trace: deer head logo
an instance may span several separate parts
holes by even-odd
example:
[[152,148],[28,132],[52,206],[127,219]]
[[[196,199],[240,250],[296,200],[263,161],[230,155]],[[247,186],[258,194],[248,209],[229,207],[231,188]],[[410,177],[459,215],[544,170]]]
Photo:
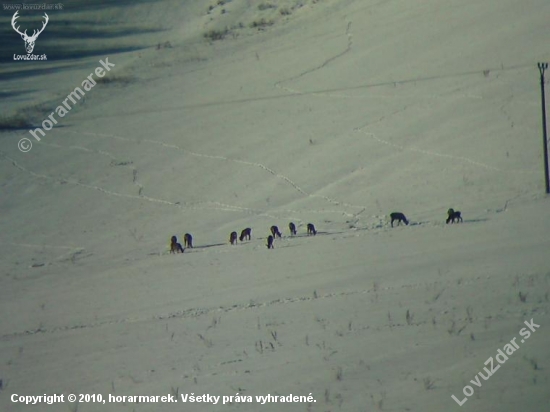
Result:
[[35,44],[36,40],[40,34],[44,30],[49,20],[48,14],[44,13],[45,22],[44,20],[43,25],[40,30],[34,30],[33,35],[29,37],[26,33],[26,29],[23,34],[19,29],[19,27],[16,27],[16,20],[19,16],[18,15],[18,10],[13,15],[11,23],[14,30],[19,34],[20,34],[25,43],[25,47],[28,54],[32,54]]

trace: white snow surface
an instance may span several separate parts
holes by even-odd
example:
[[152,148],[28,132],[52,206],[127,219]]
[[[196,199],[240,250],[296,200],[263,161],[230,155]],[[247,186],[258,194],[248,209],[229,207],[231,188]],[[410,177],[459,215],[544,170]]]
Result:
[[[98,83],[37,143],[26,129],[3,131],[0,140],[0,411],[166,411],[550,411],[550,204],[544,192],[539,62],[550,60],[550,3],[546,0],[307,0],[218,2],[161,0],[130,3],[67,2],[63,12],[49,12],[50,24],[37,40],[35,53],[50,44],[48,61],[3,63],[1,112],[7,117],[27,108],[42,108],[36,126],[106,58],[116,66],[105,77],[114,81]],[[12,402],[12,395],[71,394],[178,395],[178,403],[69,403],[27,405]],[[471,383],[487,361],[515,337],[520,347],[480,388]],[[85,39],[62,37],[55,20],[71,19],[76,29],[95,27],[107,35]],[[253,397],[254,401],[221,404],[183,403],[179,394]],[[260,405],[254,397],[264,395],[312,395],[316,402]],[[192,233],[195,247],[175,256],[168,253],[169,238]],[[252,240],[229,245],[229,233],[252,227]],[[388,215],[396,210],[405,213],[411,223],[390,228]],[[284,232],[271,251],[264,245],[272,224]],[[463,224],[444,224],[448,208],[462,211]],[[520,344],[520,331],[530,319],[541,326]],[[25,136],[34,143],[31,152],[20,153],[16,143]],[[211,41],[203,34],[229,28],[224,39]],[[461,407],[451,397],[463,399],[466,384],[475,391]],[[83,50],[68,59],[55,58],[63,50]],[[11,13],[2,9],[2,25],[8,33]],[[4,36],[24,53],[18,34]],[[312,222],[318,235],[306,236],[306,224]],[[287,227],[293,221],[299,234],[292,238]]]

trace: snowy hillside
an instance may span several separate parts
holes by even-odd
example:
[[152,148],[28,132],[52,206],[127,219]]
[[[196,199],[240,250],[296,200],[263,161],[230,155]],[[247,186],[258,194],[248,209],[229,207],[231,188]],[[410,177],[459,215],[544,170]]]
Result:
[[[23,40],[9,25],[14,11],[2,9],[0,183],[0,410],[12,411],[419,411],[545,411],[550,403],[550,300],[550,214],[542,174],[540,90],[537,62],[550,60],[548,25],[550,4],[544,0],[423,1],[317,0],[183,2],[170,0],[131,2],[66,2],[63,11],[49,11],[49,23],[36,42],[35,53],[48,54],[48,61],[13,61],[11,55],[25,53]],[[90,75],[95,83],[38,142],[30,135]],[[486,380],[478,378],[487,362],[515,338],[517,350]],[[169,237],[192,233],[195,247],[175,256],[169,253]],[[63,393],[65,404],[24,405],[15,398]],[[255,396],[312,396],[314,402],[260,404]],[[68,394],[101,394],[106,403],[68,403]],[[23,28],[40,25],[41,11],[20,11]],[[252,240],[229,245],[229,233],[252,227]],[[182,401],[191,394],[221,396],[217,405]],[[134,402],[133,396],[174,396],[179,403]],[[265,246],[272,224],[284,232],[271,251]],[[411,224],[390,227],[389,213],[404,212]],[[462,211],[462,224],[444,224],[449,207]],[[103,78],[95,74],[106,58],[113,65]],[[519,332],[531,322],[538,325],[528,338]],[[33,147],[25,154],[17,148],[23,138]],[[318,235],[306,236],[306,224],[312,222]],[[298,236],[290,236],[288,222],[298,226]],[[222,405],[223,397],[240,396]]]

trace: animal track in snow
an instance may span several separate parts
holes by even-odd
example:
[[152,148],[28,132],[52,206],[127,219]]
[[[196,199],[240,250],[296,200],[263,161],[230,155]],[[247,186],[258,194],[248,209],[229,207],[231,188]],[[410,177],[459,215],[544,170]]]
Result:
[[144,187],[138,182],[137,177],[138,172],[131,162],[124,162],[120,161],[117,157],[108,152],[100,150],[94,150],[86,147],[73,145],[68,146],[64,146],[52,143],[47,143],[41,140],[40,144],[51,147],[62,149],[76,150],[102,155],[107,157],[111,159],[111,166],[121,166],[129,168],[132,172],[132,183],[138,187],[138,195],[142,195]]
[[463,156],[458,156],[421,149],[412,146],[408,147],[397,144],[383,139],[379,137],[374,133],[365,131],[362,126],[361,128],[355,128],[354,130],[370,137],[376,141],[383,144],[403,150],[421,153],[427,155],[444,158],[455,160],[490,170],[502,172],[527,173],[537,173],[536,171],[528,170],[517,170],[503,169],[480,162]]
[[[245,212],[253,214],[262,215],[263,212],[257,210],[235,206],[226,205],[216,202],[203,202],[201,206],[185,205],[180,204],[180,202],[174,202],[162,199],[147,196],[126,194],[108,190],[98,186],[82,183],[72,179],[60,179],[34,172],[20,165],[18,162],[1,152],[0,153],[3,157],[11,162],[18,169],[31,175],[36,178],[48,180],[61,184],[69,184],[99,191],[107,195],[136,200],[140,200],[177,207],[183,209],[188,209],[201,210],[208,209],[235,212]],[[221,206],[207,206],[211,204]]]
[[[109,134],[86,132],[70,132],[77,134],[84,134],[99,137],[104,137],[136,143],[144,142],[157,145],[171,149],[180,150],[189,155],[196,157],[205,158],[224,161],[228,161],[247,166],[259,168],[284,181],[305,197],[316,198],[322,199],[334,205],[360,209],[366,208],[364,206],[351,204],[334,199],[327,196],[309,193],[301,187],[295,182],[289,178],[260,163],[226,157],[219,155],[211,155],[194,152],[182,148],[176,145],[150,139],[137,140],[126,137]],[[342,213],[348,216],[353,216],[353,214],[341,210],[336,211],[331,211],[329,212]],[[263,214],[256,211],[257,214]]]
[[58,245],[40,244],[22,243],[0,242],[0,244],[5,245],[20,247],[32,248],[41,249],[59,249],[68,250],[67,252],[63,253],[55,258],[55,260],[64,260],[79,254],[85,251],[85,248],[81,247],[68,246]]
[[[249,310],[274,306],[316,301],[326,299],[344,298],[352,295],[371,294],[379,294],[388,291],[406,289],[425,289],[429,287],[442,289],[462,287],[474,284],[481,280],[490,279],[489,276],[478,276],[474,279],[461,282],[457,284],[456,280],[426,282],[368,289],[343,291],[335,293],[317,294],[310,296],[298,296],[274,299],[262,302],[237,303],[230,305],[205,308],[189,308],[167,313],[155,314],[147,316],[121,318],[117,319],[69,325],[55,326],[48,328],[42,326],[36,329],[4,334],[0,336],[0,340],[9,340],[21,336],[48,333],[57,333],[81,329],[89,329],[124,323],[134,323],[152,321],[162,321],[170,319],[198,318],[207,315]],[[506,310],[505,313],[515,317],[518,313],[513,310]],[[399,326],[391,324],[387,327]],[[421,325],[415,322],[415,326]],[[459,321],[467,319],[457,319]]]
[[[352,44],[352,39],[351,26],[352,22],[350,21],[347,25],[346,31],[346,35],[348,39],[347,46],[343,51],[327,59],[321,64],[313,68],[306,70],[299,74],[283,80],[276,82],[274,86],[292,94],[304,94],[304,92],[284,86],[281,84],[296,80],[302,77],[322,69],[335,60],[343,56],[351,50]],[[309,92],[306,94],[319,95],[326,95],[323,93]]]

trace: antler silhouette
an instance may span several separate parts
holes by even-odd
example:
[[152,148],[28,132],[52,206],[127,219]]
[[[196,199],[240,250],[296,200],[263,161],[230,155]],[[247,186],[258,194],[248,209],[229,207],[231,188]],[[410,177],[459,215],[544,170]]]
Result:
[[35,42],[40,33],[44,30],[49,20],[48,14],[44,13],[45,21],[43,21],[43,27],[39,30],[34,30],[33,35],[29,37],[26,32],[22,33],[16,25],[16,21],[19,16],[17,10],[13,16],[11,21],[13,29],[19,34],[20,34],[25,43],[25,47],[29,55],[34,50]]
[[23,36],[28,37],[25,29],[25,32],[23,33],[19,31],[19,27],[17,27],[15,26],[16,22],[16,19],[19,17],[18,14],[19,11],[16,11],[12,18],[12,19],[11,23],[14,30],[23,37]]
[[23,33],[19,30],[19,26],[17,27],[15,26],[16,22],[16,20],[19,16],[17,11],[16,11],[12,18],[12,21],[11,21],[13,29],[19,34],[26,40],[36,40],[36,39],[40,33],[44,30],[49,20],[49,17],[46,12],[44,15],[45,19],[45,21],[41,23],[43,24],[42,28],[37,32],[37,30],[34,30],[32,36],[28,36],[27,34],[27,30]]
[[44,18],[45,16],[45,20],[46,21],[42,22],[43,25],[41,29],[36,33],[35,34],[36,30],[34,30],[33,34],[32,38],[37,38],[40,33],[44,30],[49,20],[49,18],[47,14],[45,12]]

